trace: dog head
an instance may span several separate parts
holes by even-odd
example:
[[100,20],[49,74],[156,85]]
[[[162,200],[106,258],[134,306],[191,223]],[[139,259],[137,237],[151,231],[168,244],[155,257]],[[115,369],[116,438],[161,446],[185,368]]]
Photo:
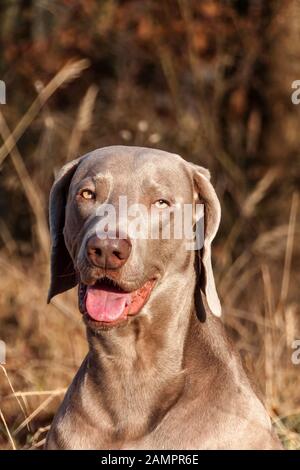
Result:
[[[51,266],[51,285],[49,290],[48,301],[54,296],[79,284],[79,305],[88,325],[97,328],[107,328],[127,322],[141,311],[153,292],[168,278],[182,274],[201,252],[200,262],[202,267],[200,286],[205,295],[212,313],[219,316],[221,312],[220,304],[216,290],[211,261],[211,243],[217,231],[220,220],[220,205],[213,187],[210,182],[209,172],[201,167],[187,162],[177,155],[158,150],[137,147],[113,146],[96,150],[64,166],[56,178],[50,194],[50,226],[52,243]],[[198,206],[203,208],[203,213],[199,215]],[[195,228],[199,236],[193,239]]]

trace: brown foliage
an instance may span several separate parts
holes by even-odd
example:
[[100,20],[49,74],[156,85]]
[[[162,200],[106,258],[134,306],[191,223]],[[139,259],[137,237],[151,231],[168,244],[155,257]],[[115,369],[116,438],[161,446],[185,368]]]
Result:
[[224,320],[248,366],[253,372],[262,389],[269,409],[287,448],[299,448],[300,418],[299,367],[291,363],[292,342],[300,337],[299,306],[299,234],[297,189],[299,182],[299,108],[291,103],[291,82],[300,78],[298,68],[300,51],[299,32],[300,11],[297,1],[238,0],[174,1],[102,0],[7,2],[0,15],[3,54],[0,63],[1,78],[7,85],[7,105],[0,108],[0,133],[3,139],[0,154],[0,277],[0,337],[8,344],[6,369],[0,369],[0,447],[28,448],[40,446],[64,388],[68,385],[86,350],[84,336],[76,304],[76,294],[69,292],[46,307],[49,242],[46,222],[47,200],[54,173],[65,161],[96,147],[120,143],[157,147],[172,151],[210,168],[222,206],[223,217],[220,232],[214,244],[214,263],[224,308]]

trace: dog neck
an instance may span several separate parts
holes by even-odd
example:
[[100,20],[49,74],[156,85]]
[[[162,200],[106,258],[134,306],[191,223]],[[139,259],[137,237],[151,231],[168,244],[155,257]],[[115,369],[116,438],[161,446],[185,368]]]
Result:
[[88,330],[87,334],[89,343],[88,369],[91,380],[99,386],[100,392],[97,396],[106,408],[110,410],[112,422],[117,424],[119,438],[124,434],[133,439],[149,429],[149,419],[154,427],[178,398],[184,384],[183,360],[186,334],[194,307],[193,302],[193,295],[195,280],[190,277],[183,284],[181,276],[174,276],[169,285],[169,289],[157,287],[148,302],[139,314],[125,326],[95,333]]

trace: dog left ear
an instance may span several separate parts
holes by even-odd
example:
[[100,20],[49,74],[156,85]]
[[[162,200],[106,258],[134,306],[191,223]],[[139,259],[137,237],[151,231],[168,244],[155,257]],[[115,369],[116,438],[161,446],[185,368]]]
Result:
[[221,209],[219,201],[215,191],[210,181],[210,175],[209,171],[202,167],[194,164],[192,164],[194,187],[199,199],[204,205],[204,241],[201,260],[204,277],[201,273],[201,280],[200,287],[206,297],[208,305],[212,313],[217,316],[221,316],[221,306],[215,284],[211,258],[211,244],[217,232],[219,226],[221,215]]
[[81,157],[68,163],[62,167],[57,176],[50,192],[49,209],[49,217],[51,241],[51,277],[50,286],[48,294],[47,303],[56,295],[72,288],[76,286],[78,282],[72,259],[66,247],[63,233],[65,221],[65,209],[70,182],[82,158]]

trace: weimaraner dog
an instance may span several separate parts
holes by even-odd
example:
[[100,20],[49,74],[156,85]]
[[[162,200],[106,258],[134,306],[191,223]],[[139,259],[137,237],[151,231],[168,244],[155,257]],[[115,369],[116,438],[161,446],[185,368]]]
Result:
[[[207,170],[168,152],[140,147],[112,146],[96,150],[63,166],[53,186],[50,198],[50,223],[52,243],[50,300],[54,296],[79,284],[79,308],[86,326],[89,351],[74,379],[55,417],[46,441],[46,449],[278,449],[282,446],[272,429],[269,416],[253,389],[242,367],[239,357],[228,340],[220,319],[221,309],[215,285],[211,261],[211,244],[220,223],[220,205]],[[152,209],[160,215],[167,209],[171,215],[168,223],[174,225],[174,207],[200,204],[204,206],[204,240],[200,249],[187,249],[187,237],[131,237],[124,229],[123,219],[118,218],[114,235],[108,230],[100,233],[96,230],[104,216],[99,210],[109,204],[119,212],[121,196],[126,196],[128,205],[141,204],[150,213]],[[162,216],[159,220],[159,236],[164,222]]]

